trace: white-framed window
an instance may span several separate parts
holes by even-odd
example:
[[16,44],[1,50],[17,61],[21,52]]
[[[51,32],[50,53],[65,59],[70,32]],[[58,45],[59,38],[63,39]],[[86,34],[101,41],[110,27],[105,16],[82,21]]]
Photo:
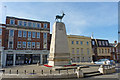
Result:
[[20,26],[22,26],[22,21],[20,19],[18,22],[19,27]]
[[27,35],[27,31],[23,31],[23,37],[26,37]]
[[46,38],[47,40],[47,33],[44,33],[43,35],[45,40]]
[[101,49],[99,49],[99,53],[101,53]]
[[41,28],[41,23],[37,23],[37,28]]
[[32,48],[35,48],[35,42],[32,42]]
[[79,44],[79,41],[76,41],[76,44]]
[[32,32],[28,31],[28,37],[31,37],[31,33]]
[[36,42],[36,47],[39,48],[40,48],[40,42]]
[[78,55],[79,53],[79,48],[76,49],[77,53]]
[[77,57],[77,62],[80,62],[80,57]]
[[36,23],[34,21],[33,23],[33,27],[36,27]]
[[0,35],[2,35],[2,29],[0,29]]
[[89,42],[87,40],[86,44],[89,45]]
[[9,36],[14,36],[14,30],[9,30]]
[[74,44],[74,41],[72,41],[72,44]]
[[43,48],[46,49],[47,49],[47,43],[45,43],[47,42],[43,43]]
[[18,41],[17,44],[17,48],[21,48],[21,41]]
[[80,41],[81,46],[83,43],[83,41]]
[[32,32],[32,38],[35,38],[36,34],[36,32]]
[[30,22],[28,22],[28,26],[31,27],[32,25],[32,23]]
[[11,25],[15,24],[15,20],[14,19],[10,19],[10,24],[13,24]]
[[82,62],[84,62],[85,61],[83,56],[82,58]]
[[105,45],[104,41],[102,41],[102,44]]
[[104,49],[102,49],[102,53],[104,53]]
[[101,45],[101,41],[99,41],[99,45]]
[[23,48],[26,48],[26,42],[23,42],[22,44]]
[[105,49],[105,53],[107,53],[107,49]]
[[92,41],[92,45],[95,45],[95,41]]
[[74,54],[74,48],[72,48],[72,54]]
[[13,48],[13,41],[9,41],[9,48]]
[[40,32],[37,32],[37,38],[40,38]]
[[45,22],[44,24],[44,28],[47,28],[47,24]]
[[22,31],[20,29],[18,32],[18,37],[22,37]]
[[24,26],[27,26],[27,22],[25,20],[24,22]]
[[27,42],[27,48],[31,48],[31,42]]
[[87,54],[91,53],[89,52],[89,48],[87,48]]
[[105,42],[106,46],[108,46],[108,42],[107,41]]
[[81,54],[83,54],[83,48],[81,48]]

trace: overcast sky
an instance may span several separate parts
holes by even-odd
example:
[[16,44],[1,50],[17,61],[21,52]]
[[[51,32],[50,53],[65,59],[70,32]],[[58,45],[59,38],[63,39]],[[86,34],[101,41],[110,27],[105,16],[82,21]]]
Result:
[[[92,31],[94,35],[94,38],[107,39],[111,42],[115,41],[113,40],[118,40],[118,3],[116,2],[5,2],[1,4],[3,6],[7,6],[7,9],[3,8],[5,7],[2,8],[3,17],[4,15],[11,16],[21,18],[31,19],[35,20],[44,21],[49,21],[51,25],[50,32],[52,32],[52,26],[55,21],[55,17],[57,14],[61,15],[61,13],[63,10],[66,15],[63,19],[64,24],[65,23],[67,31],[67,34],[76,35],[81,35],[90,37],[92,35]],[[4,23],[4,20],[1,22]],[[5,14],[5,9],[6,11],[6,13]]]

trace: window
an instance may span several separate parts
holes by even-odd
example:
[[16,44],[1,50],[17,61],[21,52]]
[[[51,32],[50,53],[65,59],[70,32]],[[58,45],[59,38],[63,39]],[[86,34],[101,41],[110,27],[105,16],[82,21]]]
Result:
[[35,42],[32,42],[32,48],[35,48]]
[[75,62],[75,57],[73,57],[72,62]]
[[9,36],[14,36],[14,30],[9,30]]
[[101,49],[99,49],[99,53],[101,53]]
[[44,27],[45,28],[47,28],[47,24],[45,22]]
[[72,44],[74,44],[74,41],[72,41]]
[[0,29],[0,35],[2,35],[2,29]]
[[102,43],[104,45],[105,45],[103,40]]
[[21,41],[18,41],[17,46],[17,48],[21,48]]
[[15,24],[15,20],[11,19],[10,20],[10,24]]
[[33,27],[36,27],[36,23],[33,23]]
[[25,20],[24,22],[24,26],[27,26],[27,22]]
[[31,48],[31,42],[27,42],[27,48]]
[[22,21],[18,21],[18,25],[21,26],[22,26]]
[[26,48],[26,42],[23,42],[22,46],[24,47],[22,48]]
[[102,49],[102,53],[104,53],[104,49]]
[[79,44],[78,40],[77,42],[76,40],[76,44]]
[[107,53],[107,49],[105,49],[105,53]]
[[89,54],[89,48],[87,48],[87,54]]
[[13,48],[13,42],[11,41],[9,41],[9,48]]
[[108,42],[106,40],[106,46],[108,46]]
[[82,46],[83,42],[83,41],[80,42]]
[[77,58],[77,62],[80,62],[80,58],[78,56]]
[[26,37],[27,35],[27,31],[23,31],[23,37]]
[[79,54],[79,48],[77,48],[77,54]]
[[32,32],[32,38],[36,38],[35,37],[36,32]]
[[84,57],[82,57],[82,62],[84,62]]
[[44,39],[48,38],[47,37],[47,33],[44,33]]
[[88,56],[88,62],[92,61],[91,60],[90,56],[89,58]]
[[18,37],[22,37],[22,31],[20,29],[18,32]]
[[92,41],[92,45],[95,45],[95,41]]
[[88,46],[89,44],[88,40],[87,42],[86,42]]
[[101,41],[99,41],[99,45],[101,45]]
[[37,32],[37,38],[40,38],[40,32]]
[[36,47],[39,48],[40,48],[40,42],[36,42]]
[[74,48],[72,48],[72,54],[74,54]]
[[81,54],[83,54],[83,48],[81,48]]
[[41,28],[41,24],[39,23],[37,23],[37,28]]
[[28,37],[31,37],[31,32],[28,32]]
[[31,27],[31,22],[28,22],[28,26]]

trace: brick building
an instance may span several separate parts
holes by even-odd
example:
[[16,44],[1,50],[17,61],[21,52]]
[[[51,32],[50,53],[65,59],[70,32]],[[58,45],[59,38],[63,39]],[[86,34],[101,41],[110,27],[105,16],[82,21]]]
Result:
[[93,50],[94,55],[93,56],[93,61],[94,61],[105,58],[110,59],[111,59],[111,52],[110,51],[111,47],[108,40],[98,39],[92,39],[91,42]]
[[2,25],[0,25],[1,27],[0,31],[0,35],[1,55],[1,65],[4,66],[14,65],[21,64],[27,64],[29,61],[31,64],[36,63],[39,61],[42,65],[43,64],[47,62],[47,57],[49,53],[50,45],[50,22],[44,21],[40,21],[25,19],[13,17],[8,17],[7,15],[6,20],[6,24]]

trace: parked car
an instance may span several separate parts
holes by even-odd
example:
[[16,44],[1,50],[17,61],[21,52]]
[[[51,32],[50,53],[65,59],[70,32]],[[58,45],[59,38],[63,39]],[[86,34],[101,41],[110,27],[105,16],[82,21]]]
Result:
[[115,64],[115,61],[114,60],[104,59],[98,59],[100,60],[93,62],[96,64],[106,64],[110,65],[111,64]]

